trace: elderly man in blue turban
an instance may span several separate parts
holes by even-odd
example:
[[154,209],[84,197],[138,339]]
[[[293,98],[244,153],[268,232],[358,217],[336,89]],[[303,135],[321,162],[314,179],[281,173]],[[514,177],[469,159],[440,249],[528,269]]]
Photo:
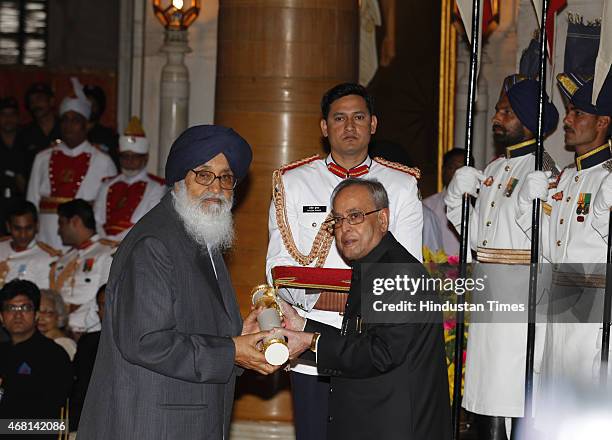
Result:
[[[445,199],[448,219],[460,233],[463,194],[467,193],[477,198],[470,217],[469,244],[478,261],[474,268],[474,277],[486,279],[486,291],[477,295],[502,304],[526,304],[529,278],[530,244],[528,237],[515,221],[519,213],[531,208],[532,202],[520,196],[521,189],[526,185],[526,175],[535,169],[535,161],[538,101],[538,82],[520,75],[512,75],[505,78],[492,122],[493,138],[497,147],[503,150],[505,154],[495,159],[482,171],[468,166],[458,169],[449,185]],[[519,323],[520,315],[514,323],[471,323],[468,342],[465,377],[464,408],[475,414],[480,439],[507,440],[505,418],[511,418],[517,422],[523,415],[527,324]],[[548,135],[558,123],[558,112],[546,97],[543,129]],[[551,157],[545,152],[543,178],[558,172]]]
[[166,182],[172,188],[162,201],[136,224],[123,241],[114,258],[106,290],[106,303],[99,350],[77,435],[90,440],[143,439],[228,439],[236,376],[246,367],[266,375],[278,369],[268,364],[256,345],[268,333],[259,331],[254,312],[242,321],[222,252],[231,245],[233,233],[231,211],[234,188],[246,175],[252,159],[251,148],[245,140],[230,128],[203,125],[189,128],[172,145],[166,165]]

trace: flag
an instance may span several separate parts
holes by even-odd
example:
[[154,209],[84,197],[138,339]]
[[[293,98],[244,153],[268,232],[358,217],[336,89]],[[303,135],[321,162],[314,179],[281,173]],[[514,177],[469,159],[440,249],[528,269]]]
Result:
[[[459,14],[463,23],[468,40],[471,44],[472,18],[472,14],[473,0],[456,0],[456,3]],[[481,25],[481,32],[479,35],[481,39],[483,33],[487,30],[494,18],[491,0],[481,0],[480,5],[480,11],[479,18]]]
[[592,104],[595,105],[600,92],[605,80],[609,73],[612,66],[612,36],[612,0],[604,0],[603,11],[602,15],[600,41],[598,53],[596,61],[593,87]]
[[[547,48],[549,56],[549,60],[552,62],[554,42],[555,18],[559,11],[563,9],[567,4],[567,0],[550,0],[547,15],[547,23],[546,27],[547,39]],[[538,20],[538,27],[541,22],[541,13],[543,0],[532,0]]]

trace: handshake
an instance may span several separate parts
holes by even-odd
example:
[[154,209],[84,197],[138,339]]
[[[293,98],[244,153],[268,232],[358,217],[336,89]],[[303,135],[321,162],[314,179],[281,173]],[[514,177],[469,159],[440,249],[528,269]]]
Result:
[[[241,336],[232,337],[235,345],[235,364],[247,369],[266,375],[274,372],[280,368],[284,362],[274,366],[270,361],[276,364],[269,356],[266,360],[266,349],[275,351],[271,357],[284,358],[294,359],[311,347],[315,334],[303,332],[306,320],[297,313],[294,308],[277,296],[272,305],[267,301],[257,301],[244,321]],[[279,317],[274,307],[279,307],[282,317],[275,321],[269,311],[273,311]],[[281,326],[269,329],[271,324]],[[278,346],[275,350],[272,345]]]

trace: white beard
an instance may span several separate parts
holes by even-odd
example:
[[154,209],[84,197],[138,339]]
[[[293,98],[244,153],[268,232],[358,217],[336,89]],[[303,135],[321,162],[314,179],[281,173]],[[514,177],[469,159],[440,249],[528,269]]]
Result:
[[[184,181],[180,181],[177,188],[172,190],[174,206],[188,233],[200,246],[206,247],[211,251],[223,251],[229,249],[233,243],[234,235],[233,221],[231,210],[233,203],[233,198],[227,199],[222,195],[209,192],[202,194],[199,199],[193,200],[187,192]],[[218,198],[222,203],[202,206],[203,201],[210,198]]]

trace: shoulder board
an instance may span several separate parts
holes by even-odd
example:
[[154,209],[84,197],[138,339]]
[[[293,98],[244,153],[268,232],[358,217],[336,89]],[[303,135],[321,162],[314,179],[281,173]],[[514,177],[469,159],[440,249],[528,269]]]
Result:
[[119,246],[120,242],[104,238],[103,239],[99,239],[98,242],[99,243],[103,245],[108,246],[114,248]]
[[608,160],[602,164],[603,168],[610,172],[612,172],[612,160]]
[[556,178],[560,173],[559,169],[558,169],[554,160],[547,151],[543,151],[543,163],[542,170],[545,171],[550,171],[552,172],[551,177]]
[[409,167],[403,164],[386,160],[381,157],[376,157],[372,159],[378,163],[382,165],[411,175],[419,180],[421,176],[421,172],[418,168],[414,167]]
[[161,185],[165,185],[165,179],[150,173],[147,173],[147,176],[152,180],[160,184]]
[[277,170],[282,174],[283,174],[288,171],[299,167],[312,162],[316,160],[321,159],[319,155],[314,155],[303,159],[297,160],[282,166],[282,167]]
[[12,237],[9,235],[4,236],[0,237],[0,242],[4,242],[10,240]]
[[102,180],[102,182],[107,182],[112,180],[116,178],[119,174],[116,174],[116,175],[104,177]]
[[56,257],[62,256],[62,252],[41,241],[37,241],[36,244],[37,242],[38,247],[51,256]]

